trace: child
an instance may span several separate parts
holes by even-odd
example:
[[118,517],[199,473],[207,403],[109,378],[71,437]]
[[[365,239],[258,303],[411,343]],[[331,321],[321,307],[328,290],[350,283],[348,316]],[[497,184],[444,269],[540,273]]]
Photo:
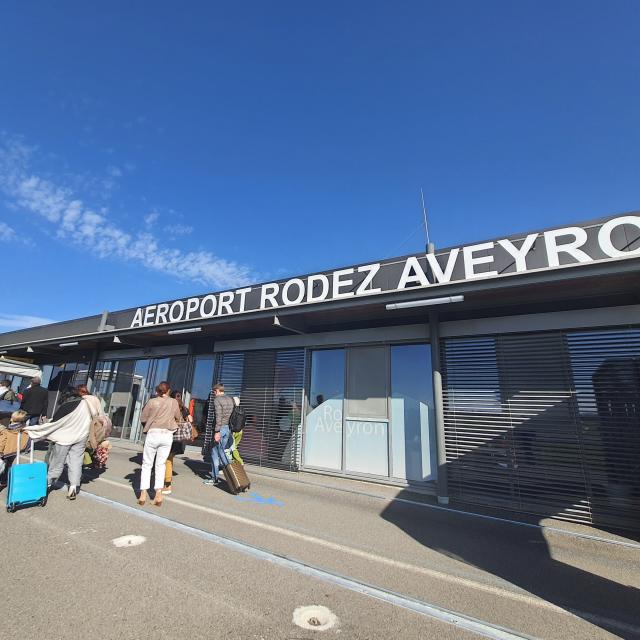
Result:
[[[2,477],[8,465],[4,460],[10,458],[9,465],[19,448],[21,450],[25,448],[28,440],[28,435],[20,430],[26,426],[28,415],[24,410],[19,410],[11,413],[11,421],[9,427],[0,427],[0,477]],[[0,486],[4,486],[7,484],[0,478]]]
[[99,444],[92,456],[93,466],[94,469],[105,469],[108,460],[109,452],[112,447],[111,443],[107,440],[105,440]]

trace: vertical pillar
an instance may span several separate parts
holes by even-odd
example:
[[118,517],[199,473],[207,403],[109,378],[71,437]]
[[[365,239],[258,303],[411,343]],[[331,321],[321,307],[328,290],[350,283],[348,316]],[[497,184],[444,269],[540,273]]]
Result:
[[429,318],[431,352],[433,381],[434,407],[436,430],[437,458],[437,499],[439,504],[448,504],[449,500],[445,440],[443,400],[440,347],[439,322],[437,311],[430,311]]
[[91,393],[94,385],[95,374],[98,358],[98,349],[97,348],[93,351],[88,369],[87,386],[88,389]]

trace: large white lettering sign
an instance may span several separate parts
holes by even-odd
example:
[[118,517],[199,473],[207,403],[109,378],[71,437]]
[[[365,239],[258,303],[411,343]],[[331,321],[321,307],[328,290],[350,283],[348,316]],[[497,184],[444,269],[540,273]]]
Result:
[[[411,256],[403,259],[348,268],[249,287],[137,308],[131,323],[132,328],[169,324],[241,314],[401,291],[412,288],[426,288],[444,285],[448,283],[493,278],[596,262],[640,256],[640,216],[629,215],[613,218],[595,227],[566,227],[528,235],[516,241],[506,239],[454,248],[435,254]],[[634,239],[628,240],[629,231]]]

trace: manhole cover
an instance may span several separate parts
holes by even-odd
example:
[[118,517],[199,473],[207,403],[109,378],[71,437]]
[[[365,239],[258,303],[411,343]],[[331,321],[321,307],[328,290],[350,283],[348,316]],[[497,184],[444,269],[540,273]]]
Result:
[[296,608],[293,614],[293,623],[304,629],[320,631],[328,630],[335,626],[338,620],[336,616],[326,607],[318,605],[310,605]]

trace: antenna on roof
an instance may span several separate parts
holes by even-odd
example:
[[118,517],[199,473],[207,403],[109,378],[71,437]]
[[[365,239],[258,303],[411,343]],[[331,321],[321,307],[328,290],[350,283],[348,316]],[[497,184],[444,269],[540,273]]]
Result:
[[430,242],[430,239],[428,225],[428,218],[427,211],[425,203],[423,190],[424,189],[420,188],[421,199],[424,219],[425,232],[427,241],[426,248],[427,253],[435,253],[435,248],[434,244]]

